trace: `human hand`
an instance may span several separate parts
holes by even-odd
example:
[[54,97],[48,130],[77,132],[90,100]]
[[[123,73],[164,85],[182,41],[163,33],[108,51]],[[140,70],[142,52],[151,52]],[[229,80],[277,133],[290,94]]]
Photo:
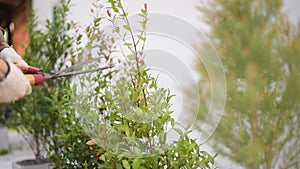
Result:
[[28,65],[21,57],[21,56],[17,54],[15,50],[6,43],[5,44],[4,34],[4,30],[1,26],[0,29],[0,103],[7,103],[16,101],[25,96],[30,94],[32,89],[28,79],[27,79],[23,73],[15,64],[21,65],[25,66]]
[[0,54],[0,58],[1,58],[11,63],[18,64],[18,65],[27,66],[28,64],[24,61],[20,55],[16,53],[16,51],[12,48],[14,47],[9,46],[4,42],[0,42],[0,50],[1,48]]
[[7,103],[16,101],[25,96],[30,94],[32,90],[30,84],[28,80],[24,75],[22,71],[13,64],[0,58],[0,63],[2,71],[5,72],[3,77],[0,76],[0,81],[1,79],[0,86],[0,103]]

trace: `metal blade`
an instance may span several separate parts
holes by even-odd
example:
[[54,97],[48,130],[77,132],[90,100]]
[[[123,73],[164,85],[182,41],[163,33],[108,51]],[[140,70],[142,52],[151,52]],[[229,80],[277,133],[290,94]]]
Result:
[[77,68],[87,64],[98,60],[102,58],[101,57],[97,57],[97,58],[90,59],[80,63],[74,65],[64,69],[58,71],[53,74],[54,75],[56,75],[61,74],[65,72],[69,72],[75,70]]
[[102,70],[108,69],[113,67],[113,65],[109,65],[111,66],[99,67],[97,68],[84,70],[71,72],[63,72],[59,74],[56,73],[52,75],[50,74],[45,74],[44,78],[47,79],[53,79],[61,77],[76,75],[88,73]]

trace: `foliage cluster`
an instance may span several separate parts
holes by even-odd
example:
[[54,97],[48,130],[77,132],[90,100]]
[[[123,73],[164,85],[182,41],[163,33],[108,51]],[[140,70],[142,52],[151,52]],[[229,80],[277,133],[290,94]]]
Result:
[[[200,9],[204,14],[205,20],[211,27],[211,38],[214,42],[218,51],[221,55],[226,75],[228,90],[226,106],[223,118],[214,134],[213,141],[213,147],[223,155],[240,164],[248,168],[299,168],[300,149],[299,132],[297,132],[300,126],[299,119],[299,99],[300,93],[299,89],[300,79],[300,60],[299,39],[300,35],[299,26],[292,26],[284,14],[281,12],[282,4],[282,0],[254,0],[244,1],[234,0],[229,2],[222,0],[210,1]],[[203,95],[202,100],[204,104],[210,95]],[[202,115],[208,110],[203,108],[199,114]],[[208,78],[204,69],[201,70],[202,75]],[[199,116],[200,121],[206,118],[204,116]]]
[[[13,106],[17,112],[12,124],[21,132],[28,133],[33,136],[36,158],[47,157],[52,161],[56,168],[174,168],[197,168],[201,167],[212,168],[214,163],[214,157],[201,150],[196,141],[188,136],[190,130],[183,131],[175,128],[177,124],[172,117],[170,100],[172,96],[168,90],[157,86],[156,79],[150,76],[144,61],[144,46],[146,39],[147,14],[148,10],[146,4],[139,14],[140,18],[140,28],[134,31],[131,26],[128,14],[120,0],[108,0],[108,7],[103,7],[103,2],[95,1],[91,10],[94,15],[93,22],[84,29],[84,33],[80,33],[80,29],[75,29],[74,34],[72,32],[75,25],[66,18],[70,8],[70,1],[65,2],[60,6],[56,8],[55,16],[53,21],[47,21],[45,30],[36,30],[36,18],[31,21],[31,42],[25,56],[30,65],[39,65],[45,72],[49,72],[53,69],[58,70],[86,60],[94,60],[93,64],[84,65],[83,69],[92,68],[103,65],[114,65],[114,69],[102,71],[75,77],[71,80],[67,78],[48,81],[41,86],[33,87],[34,89],[31,96]],[[173,127],[180,135],[180,139],[171,143],[166,143],[167,126]],[[107,30],[103,26],[108,21],[112,24]],[[44,157],[41,150],[47,150]],[[85,37],[87,42],[83,43]]]
[[[113,44],[109,43],[104,47],[96,44],[103,44],[103,38],[98,42],[85,48],[91,47],[94,52],[103,54],[104,60],[114,63],[116,70],[105,76],[95,78],[87,77],[83,77],[81,83],[82,91],[78,101],[83,105],[90,105],[82,107],[81,112],[84,116],[82,122],[92,139],[87,143],[92,146],[98,146],[99,168],[185,168],[212,167],[214,158],[207,153],[201,150],[195,140],[191,139],[188,135],[189,131],[180,131],[180,129],[175,129],[181,135],[180,139],[170,144],[166,144],[167,126],[169,125],[175,128],[176,123],[171,116],[170,103],[172,96],[167,89],[157,87],[156,78],[150,76],[147,68],[144,62],[145,55],[144,50],[146,39],[146,28],[148,19],[147,14],[147,3],[138,15],[140,16],[139,26],[136,31],[131,25],[129,15],[123,6],[122,1],[117,1],[109,0],[109,5],[106,9],[106,16],[99,16],[95,17],[93,26],[87,28],[88,31],[93,30],[93,33],[88,33],[90,40],[97,40],[97,37],[108,35]],[[101,32],[101,25],[109,20],[110,24],[109,31],[105,32]],[[94,7],[102,9],[100,4],[95,3]],[[88,86],[85,86],[85,81],[89,81]],[[90,103],[96,103],[93,107]],[[95,85],[91,89],[91,84]],[[107,55],[108,52],[111,56]]]
[[[70,87],[70,78],[58,79],[45,81],[41,86],[33,86],[32,94],[13,105],[16,112],[11,119],[10,125],[14,127],[23,134],[25,139],[27,140],[35,154],[36,158],[47,158],[58,168],[82,168],[87,165],[90,167],[96,166],[96,160],[93,162],[94,157],[93,153],[88,146],[84,144],[89,138],[79,124],[79,120],[76,116],[75,112],[70,107],[70,98],[74,90]],[[31,65],[39,67],[45,72],[56,71],[69,66],[73,64],[73,59],[74,55],[73,44],[76,41],[70,33],[74,26],[74,23],[67,20],[67,15],[70,8],[70,0],[57,7],[53,21],[47,20],[45,28],[37,29],[37,16],[32,17],[29,28],[30,36],[31,41],[25,55],[25,60]]]

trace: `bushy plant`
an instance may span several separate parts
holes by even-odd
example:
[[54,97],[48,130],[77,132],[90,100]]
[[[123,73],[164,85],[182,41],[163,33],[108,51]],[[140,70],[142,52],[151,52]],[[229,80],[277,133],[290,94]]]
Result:
[[[223,117],[214,133],[211,142],[214,149],[235,162],[247,168],[260,168],[264,169],[277,168],[299,168],[300,164],[299,134],[298,130],[300,125],[298,118],[299,117],[300,93],[299,87],[300,82],[299,73],[300,69],[299,44],[299,25],[293,27],[282,11],[283,0],[263,0],[259,1],[255,0],[244,1],[234,0],[229,2],[222,0],[215,0],[207,2],[206,6],[199,8],[204,14],[205,20],[211,29],[210,36],[221,55],[221,59],[225,67],[228,90],[226,105]],[[198,120],[204,121],[207,116],[202,116],[204,112],[208,112],[208,108],[203,106]],[[201,104],[206,104],[210,96],[203,94],[201,100]],[[200,72],[205,79],[209,79],[208,75],[203,68]],[[202,89],[201,93],[208,93]]]
[[[52,161],[56,168],[172,168],[197,168],[202,167],[209,168],[213,167],[214,158],[204,151],[201,151],[198,144],[188,136],[189,130],[184,131],[175,129],[180,135],[180,139],[171,143],[166,143],[167,125],[175,128],[176,122],[171,118],[170,101],[172,97],[168,89],[157,87],[156,79],[150,76],[144,61],[144,46],[146,39],[145,31],[147,24],[147,4],[141,11],[141,15],[139,34],[135,37],[126,12],[121,1],[111,0],[107,2],[110,7],[106,8],[98,1],[93,2],[94,19],[90,26],[86,26],[84,34],[74,28],[75,35],[69,35],[74,26],[73,22],[68,22],[66,18],[70,5],[70,0],[64,3],[56,9],[54,21],[47,21],[45,30],[37,30],[35,20],[31,24],[31,42],[25,56],[29,64],[40,67],[46,72],[58,70],[84,60],[91,60],[95,62],[82,67],[86,69],[101,65],[114,65],[114,69],[96,72],[91,74],[74,77],[74,80],[67,79],[60,79],[47,81],[41,86],[34,87],[33,94],[14,106],[18,113],[15,119],[17,129],[33,135],[36,149],[35,153],[37,157],[42,157],[41,150],[46,150],[47,154],[43,157],[47,157]],[[108,29],[104,29],[103,24],[108,21],[113,25]],[[87,38],[87,44],[83,43],[83,38]],[[127,50],[122,54],[122,49]]]
[[[89,138],[85,133],[79,124],[79,120],[76,117],[75,111],[72,111],[69,106],[71,96],[74,91],[70,86],[70,78],[57,79],[45,81],[41,86],[33,86],[32,94],[13,105],[16,112],[15,117],[11,119],[11,125],[24,135],[34,152],[36,158],[48,158],[54,164],[55,168],[82,168],[86,166],[93,169],[93,153],[88,146],[84,144]],[[73,44],[76,40],[71,33],[75,25],[72,21],[68,21],[67,17],[70,7],[70,1],[66,1],[56,8],[53,22],[47,19],[45,27],[41,29],[37,29],[37,16],[32,17],[29,28],[30,36],[30,44],[26,51],[25,59],[29,64],[40,68],[45,72],[57,71],[73,64]]]
[[[180,139],[171,143],[166,143],[167,127],[168,125],[175,128],[176,124],[175,120],[171,116],[172,113],[170,101],[172,97],[168,89],[161,88],[157,85],[156,78],[150,76],[149,71],[144,62],[144,47],[146,40],[146,28],[148,20],[147,15],[148,11],[146,3],[139,14],[140,18],[140,26],[138,30],[133,30],[130,24],[128,13],[123,6],[122,1],[109,0],[107,9],[101,6],[97,0],[92,11],[101,10],[105,10],[106,15],[96,15],[93,25],[86,29],[89,41],[88,45],[85,49],[101,54],[103,62],[113,63],[116,70],[100,75],[81,77],[79,96],[75,102],[79,105],[89,105],[83,106],[77,110],[81,115],[81,122],[87,132],[93,138],[87,143],[93,147],[98,147],[97,156],[99,163],[99,168],[195,168],[203,167],[208,168],[213,167],[214,162],[214,158],[204,151],[201,151],[198,144],[188,136],[189,130],[183,131],[177,128],[175,130],[180,134]],[[108,21],[111,23],[108,31],[101,31],[102,24]],[[138,35],[133,33],[138,31]],[[108,37],[109,41],[104,41]]]

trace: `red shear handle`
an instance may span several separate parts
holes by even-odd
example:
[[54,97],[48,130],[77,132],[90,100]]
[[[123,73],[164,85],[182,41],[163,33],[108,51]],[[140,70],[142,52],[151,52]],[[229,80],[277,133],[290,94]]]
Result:
[[23,66],[18,64],[14,64],[20,69],[21,69],[21,71],[25,74],[36,74],[43,71],[42,70],[42,69],[30,66]]
[[35,85],[36,86],[42,84],[44,81],[45,80],[44,75],[38,74],[26,74],[25,77],[27,78],[31,85]]

